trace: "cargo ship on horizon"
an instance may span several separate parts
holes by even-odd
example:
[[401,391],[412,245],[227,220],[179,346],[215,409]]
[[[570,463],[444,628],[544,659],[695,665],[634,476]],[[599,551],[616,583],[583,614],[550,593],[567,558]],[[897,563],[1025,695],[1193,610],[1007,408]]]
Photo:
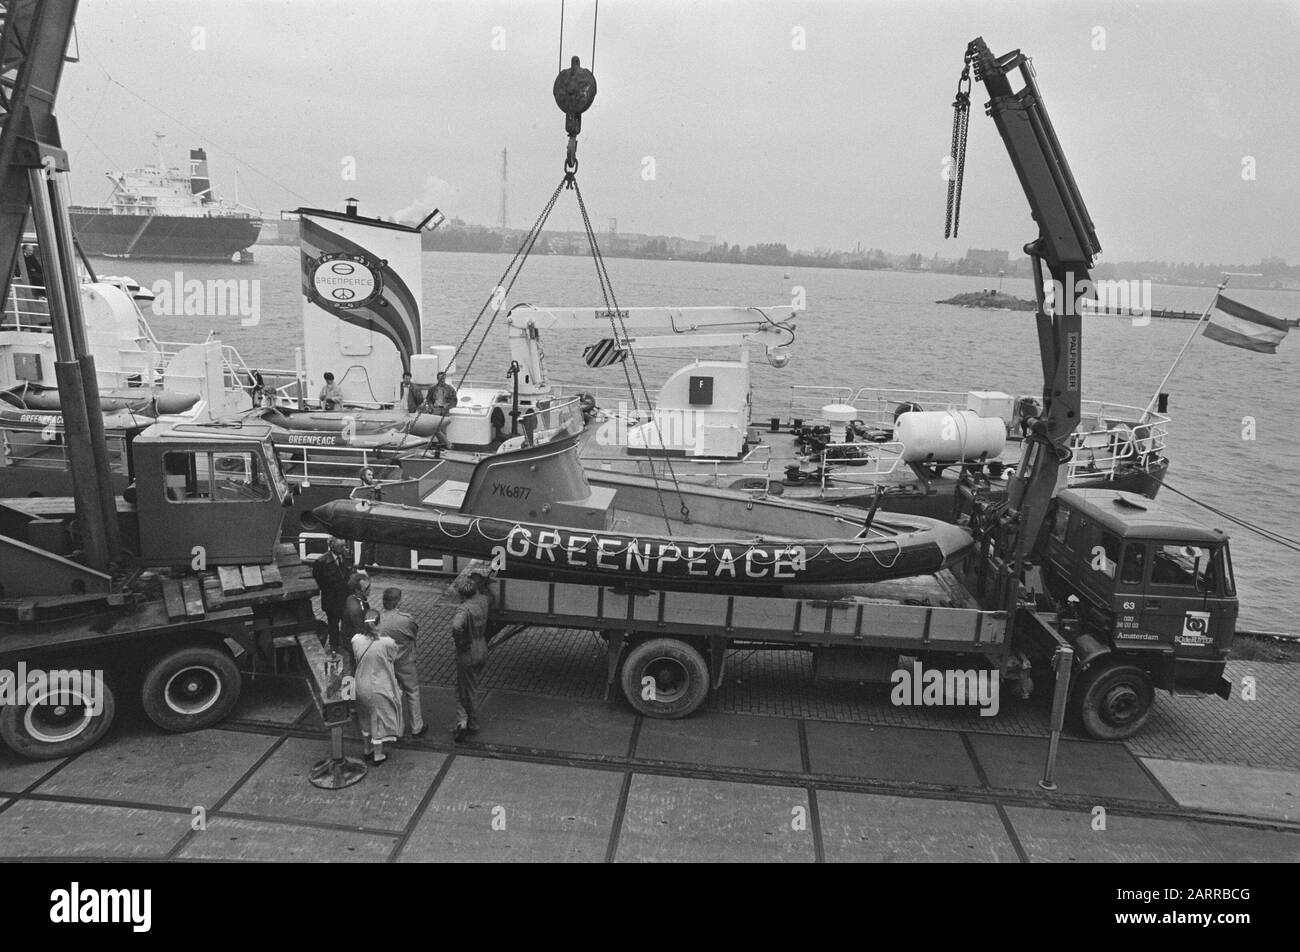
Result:
[[157,164],[106,175],[115,185],[106,205],[71,205],[69,210],[73,231],[86,254],[137,259],[188,261],[229,262],[238,254],[240,262],[252,261],[251,246],[257,241],[263,220],[259,210],[217,197],[212,188],[205,149],[190,149],[189,173],[166,165],[162,151],[162,134],[156,133]]

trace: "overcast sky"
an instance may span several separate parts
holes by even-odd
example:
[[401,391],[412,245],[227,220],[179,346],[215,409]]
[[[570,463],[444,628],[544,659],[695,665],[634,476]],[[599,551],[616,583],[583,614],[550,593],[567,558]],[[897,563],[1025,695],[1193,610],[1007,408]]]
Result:
[[[942,160],[949,148],[953,96],[967,40],[982,34],[996,54],[1018,47],[1033,57],[1041,90],[1098,231],[1104,260],[1143,258],[1245,263],[1273,254],[1300,263],[1300,68],[1300,2],[1050,2],[602,0],[594,66],[600,92],[582,127],[579,178],[598,230],[617,217],[619,231],[717,237],[732,242],[782,241],[799,248],[862,246],[960,256],[969,247],[1018,248],[1037,234],[978,85],[972,115],[961,238],[944,243]],[[82,0],[77,26],[81,61],[66,68],[58,110],[73,165],[74,199],[100,202],[111,189],[101,172],[149,162],[154,130],[165,132],[172,164],[182,164],[191,145],[208,147],[217,191],[230,196],[239,169],[240,197],[269,215],[303,204],[332,208],[354,193],[366,212],[388,215],[439,205],[447,215],[492,225],[499,218],[501,149],[510,149],[510,225],[527,227],[561,176],[565,122],[550,95],[559,55],[560,1],[335,0]],[[595,0],[567,0],[564,54],[590,59]],[[551,220],[554,228],[580,227],[568,195]],[[347,156],[355,159],[356,180],[343,179]],[[1245,158],[1253,158],[1255,179],[1243,180]]]

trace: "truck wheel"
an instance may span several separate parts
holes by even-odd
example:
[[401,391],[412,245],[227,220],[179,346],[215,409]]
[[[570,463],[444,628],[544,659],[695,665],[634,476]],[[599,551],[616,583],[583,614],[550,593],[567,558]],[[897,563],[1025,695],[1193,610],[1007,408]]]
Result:
[[1150,712],[1154,697],[1154,690],[1148,674],[1142,669],[1133,665],[1114,664],[1097,666],[1086,671],[1077,687],[1077,709],[1084,728],[1089,735],[1100,740],[1121,740],[1133,735],[1142,727]]
[[172,652],[155,661],[145,675],[141,691],[143,708],[151,721],[164,730],[186,732],[209,727],[225,718],[234,708],[238,700],[242,684],[239,670],[229,655],[219,649],[203,646],[190,646]]
[[688,643],[670,638],[656,638],[638,644],[631,650],[623,664],[621,680],[624,693],[632,707],[645,716],[670,719],[685,717],[695,711],[706,699],[709,688],[708,666],[702,655]]
[[17,754],[30,759],[45,760],[64,757],[81,752],[97,743],[109,729],[115,716],[115,699],[109,684],[101,676],[93,690],[82,688],[74,691],[52,692],[33,698],[29,687],[27,705],[0,705],[0,739]]

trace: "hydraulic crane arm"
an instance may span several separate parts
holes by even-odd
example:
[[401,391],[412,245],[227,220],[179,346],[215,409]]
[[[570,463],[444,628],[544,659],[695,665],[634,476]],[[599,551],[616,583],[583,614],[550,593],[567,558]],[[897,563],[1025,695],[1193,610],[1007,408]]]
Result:
[[[1024,455],[1009,487],[1007,508],[999,518],[998,554],[1012,575],[1018,576],[1042,529],[1051,500],[1065,475],[1064,465],[1070,459],[1069,440],[1078,425],[1081,407],[1082,329],[1078,301],[1092,290],[1089,270],[1100,249],[1095,230],[1045,108],[1029,59],[1018,50],[995,57],[981,37],[968,44],[965,61],[991,97],[985,109],[997,126],[1039,228],[1038,238],[1024,246],[1034,269],[1038,307],[1036,320],[1043,375],[1043,406],[1041,415],[1029,421]],[[1013,91],[1010,75],[1018,71],[1024,86]],[[1044,291],[1050,277],[1052,292],[1050,302]]]
[[[539,307],[523,304],[513,307],[506,316],[511,357],[520,366],[520,396],[532,398],[550,393],[541,339],[542,331],[580,330],[610,338],[621,348],[661,349],[675,347],[742,346],[749,342],[764,344],[773,363],[784,365],[784,349],[793,339],[794,309],[788,305],[762,308],[738,306],[694,307],[635,307],[620,310],[618,319],[612,322],[610,313],[602,308]],[[636,332],[661,331],[656,337]]]

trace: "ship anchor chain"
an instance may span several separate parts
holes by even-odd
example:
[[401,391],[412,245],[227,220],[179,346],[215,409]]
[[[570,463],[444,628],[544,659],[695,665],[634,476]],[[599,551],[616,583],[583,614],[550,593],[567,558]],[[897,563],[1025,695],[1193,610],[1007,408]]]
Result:
[[553,87],[553,95],[557,105],[566,117],[566,132],[569,136],[564,169],[566,188],[573,189],[578,163],[576,155],[577,137],[581,130],[581,116],[591,105],[598,90],[593,72],[581,66],[579,57],[575,55],[571,60],[571,68],[560,70]]

